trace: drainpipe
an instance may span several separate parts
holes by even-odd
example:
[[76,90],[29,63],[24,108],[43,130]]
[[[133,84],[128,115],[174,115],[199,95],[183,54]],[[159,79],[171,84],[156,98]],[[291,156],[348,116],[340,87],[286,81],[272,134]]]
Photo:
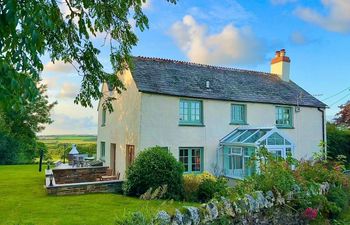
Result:
[[318,108],[318,111],[320,111],[322,115],[322,141],[324,145],[324,152],[326,159],[327,157],[327,148],[326,133],[325,117],[325,108]]

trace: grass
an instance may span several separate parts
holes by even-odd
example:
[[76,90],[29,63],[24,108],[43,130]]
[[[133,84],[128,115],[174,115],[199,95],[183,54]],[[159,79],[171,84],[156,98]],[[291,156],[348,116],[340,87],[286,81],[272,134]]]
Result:
[[74,196],[48,196],[44,187],[44,172],[38,173],[38,165],[16,165],[12,166],[0,166],[0,224],[43,224],[47,225],[52,224],[82,224],[86,225],[93,224],[113,224],[116,218],[126,215],[127,213],[140,210],[149,213],[154,213],[160,209],[164,209],[168,211],[173,211],[175,207],[179,207],[187,203],[175,202],[153,201],[146,201],[115,194],[94,194]]

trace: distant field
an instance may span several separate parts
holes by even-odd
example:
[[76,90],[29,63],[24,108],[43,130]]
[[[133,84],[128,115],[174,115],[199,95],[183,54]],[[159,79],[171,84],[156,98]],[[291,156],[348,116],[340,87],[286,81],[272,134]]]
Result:
[[[48,136],[40,136],[39,138],[40,142],[44,143],[47,147],[48,149],[48,153],[47,153],[51,158],[51,159],[55,161],[61,159],[64,151],[69,151],[74,143],[75,144],[77,145],[77,148],[80,153],[86,153],[90,155],[95,155],[96,153],[96,145],[97,137],[92,135],[50,135]],[[65,147],[64,144],[68,144]]]
[[52,135],[48,136],[40,136],[39,138],[41,142],[46,143],[60,142],[61,143],[82,143],[80,142],[87,143],[96,143],[97,138],[96,136],[88,135]]

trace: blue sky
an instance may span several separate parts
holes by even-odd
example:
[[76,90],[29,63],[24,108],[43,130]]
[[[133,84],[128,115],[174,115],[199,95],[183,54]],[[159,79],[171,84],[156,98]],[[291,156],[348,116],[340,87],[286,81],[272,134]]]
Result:
[[[149,0],[144,6],[144,11],[150,20],[150,29],[143,32],[139,31],[135,28],[139,38],[139,42],[132,52],[137,55],[166,58],[269,72],[270,68],[270,61],[276,51],[285,48],[291,60],[291,79],[312,94],[321,100],[328,99],[324,102],[331,107],[327,110],[327,118],[332,119],[338,110],[338,106],[350,99],[350,65],[349,60],[350,44],[350,0],[310,0],[306,1],[296,0],[204,0],[179,1],[176,5],[169,4],[164,0]],[[74,69],[70,66],[57,62],[53,64],[44,59],[46,65],[42,76],[49,88],[48,94],[51,101],[57,100],[58,104],[53,111],[52,116],[55,121],[41,134],[97,134],[97,113],[96,108],[86,109],[73,103],[74,97],[79,89],[80,77],[74,73]],[[101,49],[100,58],[105,65],[106,70],[110,70],[108,46],[102,46],[102,34],[93,40]],[[347,88],[347,90],[331,98],[330,97]]]

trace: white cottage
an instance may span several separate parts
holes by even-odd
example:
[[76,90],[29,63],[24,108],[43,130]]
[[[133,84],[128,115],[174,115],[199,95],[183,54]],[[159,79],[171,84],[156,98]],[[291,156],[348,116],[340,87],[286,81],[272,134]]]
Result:
[[318,146],[321,141],[325,141],[325,113],[326,105],[321,102],[290,80],[290,60],[285,53],[285,49],[277,52],[271,63],[271,73],[260,72],[199,64],[166,59],[139,57],[133,57],[134,67],[132,71],[127,70],[119,76],[127,90],[120,94],[108,89],[108,85],[103,85],[103,92],[108,96],[113,96],[117,98],[113,103],[114,110],[111,114],[102,109],[102,99],[99,104],[97,156],[105,162],[114,172],[119,171],[123,177],[127,167],[131,164],[139,151],[152,146],[160,146],[169,151],[183,164],[186,172],[199,173],[205,170],[211,171],[215,168],[221,167],[227,177],[242,178],[252,173],[246,164],[247,160],[257,147],[263,145],[276,155],[284,157],[289,153],[298,158],[306,158],[320,150]]

